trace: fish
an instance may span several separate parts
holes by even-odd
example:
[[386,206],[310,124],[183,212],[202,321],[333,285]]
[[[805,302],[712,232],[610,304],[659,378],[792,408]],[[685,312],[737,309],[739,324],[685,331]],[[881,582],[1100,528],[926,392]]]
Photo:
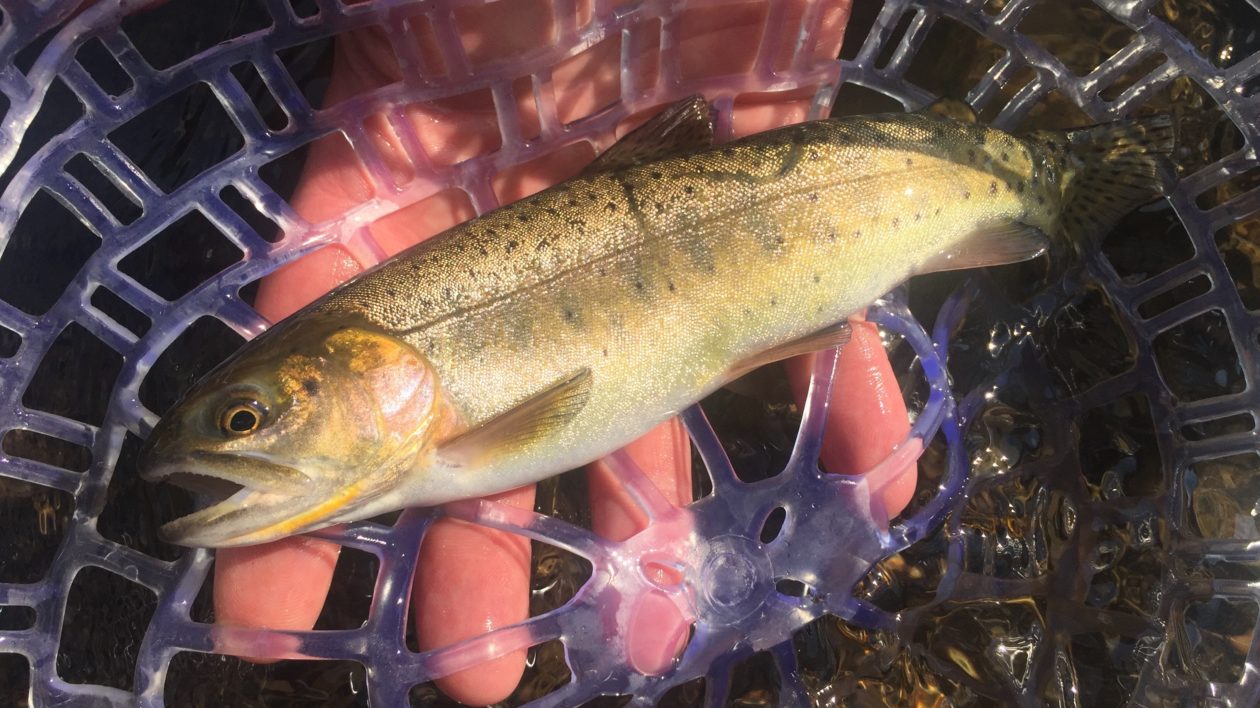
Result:
[[151,431],[140,459],[141,478],[201,491],[209,505],[161,526],[163,539],[186,546],[219,547],[255,544],[399,509],[477,497],[532,483],[600,459],[744,373],[788,357],[844,345],[849,317],[915,274],[1013,263],[1100,238],[1126,212],[1159,195],[1161,162],[1173,150],[1173,129],[1167,117],[1128,119],[1065,132],[1034,132],[1018,136],[936,111],[817,119],[717,144],[708,102],[697,95],[677,102],[608,147],[579,176],[454,227],[366,271],[256,337],[193,386]]

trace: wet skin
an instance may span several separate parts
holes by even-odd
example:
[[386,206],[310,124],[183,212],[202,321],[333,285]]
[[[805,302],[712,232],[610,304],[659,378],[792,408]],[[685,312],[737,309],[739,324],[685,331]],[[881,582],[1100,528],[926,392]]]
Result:
[[[530,548],[524,538],[443,519],[426,536],[414,590],[416,632],[422,649],[438,647],[527,618]],[[302,536],[263,545],[218,550],[215,572],[215,609],[219,623],[291,629],[312,628],[326,597],[338,551],[337,545]],[[857,472],[873,466],[905,436],[908,418],[875,328],[859,325],[841,356],[823,456],[824,467],[835,472]],[[750,5],[700,12],[686,24],[681,50],[689,74],[720,74],[748,70],[760,31],[760,14]],[[366,177],[344,141],[322,140],[313,146],[292,203],[298,213],[313,223],[331,219],[372,196]],[[290,265],[264,281],[256,304],[263,315],[276,322],[368,266],[340,247],[329,247]],[[435,109],[417,106],[408,111],[426,149],[441,162],[453,162],[492,147],[498,130],[490,107],[461,102]],[[482,7],[462,29],[476,62],[542,40],[548,29],[534,0],[515,0]],[[389,255],[474,215],[465,199],[449,191],[410,206],[371,225],[372,236]],[[690,455],[683,428],[675,419],[628,446],[629,455],[642,466],[672,502],[687,503],[691,489]],[[607,102],[617,92],[616,47],[589,53],[554,79],[560,109],[578,117]],[[339,36],[334,71],[326,104],[394,80],[378,52],[389,48],[369,34]],[[596,463],[588,471],[594,529],[609,538],[624,539],[643,527],[643,517],[608,470]],[[499,701],[514,689],[523,669],[525,653],[519,652],[437,682],[453,698],[473,705]],[[593,155],[571,149],[517,171],[499,187],[500,200],[509,202],[574,175]],[[739,104],[734,115],[737,136],[804,119],[809,93]],[[678,648],[679,618],[672,606],[661,602],[657,611],[641,613],[652,630],[633,634],[666,639],[645,640],[629,648],[638,666],[664,665]],[[849,4],[843,0],[827,4],[817,56],[836,56]],[[915,476],[910,468],[882,498],[890,516],[903,509],[913,491]],[[374,131],[378,150],[392,169],[404,175],[414,171],[386,131]],[[798,396],[802,400],[810,363],[801,359],[786,364]],[[527,508],[534,504],[533,486],[491,497],[501,502]],[[790,0],[782,45],[789,47],[803,2]]]

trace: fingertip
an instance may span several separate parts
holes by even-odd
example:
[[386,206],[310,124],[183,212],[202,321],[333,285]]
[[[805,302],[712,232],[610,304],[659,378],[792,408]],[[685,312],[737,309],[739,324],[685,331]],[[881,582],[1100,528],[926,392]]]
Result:
[[[427,532],[420,551],[418,571],[413,592],[417,639],[422,652],[444,647],[491,630],[515,624],[528,618],[531,551],[529,538],[452,519],[439,519]],[[504,700],[514,691],[523,674],[527,652],[520,650],[436,680],[438,687],[451,698],[466,704],[483,705]],[[532,508],[534,500],[533,485],[487,498],[521,508]]]
[[[216,553],[213,582],[215,619],[216,624],[288,630],[308,630],[313,627],[323,607],[340,551],[339,544],[299,535],[256,546],[219,549]],[[265,657],[245,657],[253,661],[268,662],[273,660]]]
[[331,288],[357,275],[363,268],[342,245],[332,245],[317,250],[291,263],[285,265],[261,281],[255,307],[265,317],[274,322],[281,320],[323,295]]
[[[854,322],[851,339],[841,350],[837,361],[820,462],[826,471],[857,475],[874,467],[908,436],[910,429],[908,412],[877,327],[868,322]],[[909,465],[879,492],[887,517],[892,519],[908,505],[917,483],[917,465]],[[785,362],[796,398],[803,403],[812,369],[813,356],[806,356]]]
[[[691,466],[689,438],[681,421],[675,416],[622,448],[671,504],[681,505],[691,501]],[[595,532],[606,538],[617,541],[625,540],[647,525],[647,515],[633,500],[617,476],[602,461],[588,465],[588,493],[592,511],[592,525]]]

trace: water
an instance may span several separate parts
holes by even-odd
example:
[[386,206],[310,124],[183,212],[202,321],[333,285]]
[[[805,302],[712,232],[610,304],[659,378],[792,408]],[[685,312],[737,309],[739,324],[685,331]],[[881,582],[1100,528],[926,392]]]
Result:
[[[920,280],[910,290],[911,309],[930,327],[945,296],[962,315],[948,332],[951,378],[970,422],[964,439],[971,472],[965,498],[936,530],[874,565],[852,594],[897,617],[894,626],[872,629],[828,615],[808,623],[791,641],[801,688],[817,704],[900,705],[910,703],[1103,705],[1199,702],[1209,693],[1234,706],[1255,703],[1253,641],[1260,570],[1250,546],[1258,534],[1255,443],[1256,218],[1257,12],[1248,2],[1056,3],[991,0],[967,3],[860,2],[841,56],[848,62],[834,112],[852,113],[920,105],[936,94],[965,99],[1003,128],[1070,127],[1119,111],[1167,111],[1198,128],[1176,159],[1181,180],[1171,199],[1134,212],[1102,242],[1100,255],[1062,268],[1045,263]],[[187,499],[159,496],[131,476],[138,436],[181,390],[257,329],[249,285],[217,312],[186,313],[182,337],[159,302],[101,270],[103,287],[75,291],[75,276],[101,243],[35,176],[15,172],[83,113],[63,78],[54,80],[4,179],[9,194],[35,195],[7,218],[13,234],[0,261],[0,352],[34,380],[0,417],[4,450],[0,531],[13,539],[0,558],[0,642],[34,651],[20,633],[73,628],[46,663],[0,652],[1,701],[20,702],[30,681],[38,691],[83,692],[122,702],[133,689],[172,704],[366,704],[369,677],[359,661],[284,661],[268,667],[190,650],[173,655],[162,684],[131,674],[136,661],[156,662],[146,628],[171,596],[172,569],[196,584],[184,590],[194,624],[213,620],[204,579],[209,558],[157,542],[153,524],[187,509]],[[102,204],[107,242],[140,231],[160,234],[119,262],[118,270],[162,298],[177,298],[229,267],[231,293],[262,275],[236,261],[268,252],[283,212],[227,202],[258,238],[221,238],[199,221],[144,222],[158,202],[143,186],[81,159],[65,166]],[[234,152],[241,134],[210,93],[195,86],[108,130],[111,141],[163,190],[196,181]],[[772,374],[703,404],[740,479],[768,479],[782,471],[803,413]],[[141,55],[161,68],[268,23],[265,5],[244,2],[223,13],[173,1],[161,10],[197,32],[176,43],[159,15],[135,15],[122,23]],[[371,552],[344,553],[319,629],[359,627],[372,606],[372,581],[384,566]],[[531,615],[563,605],[589,574],[589,563],[548,543],[535,543]],[[771,653],[757,653],[732,666],[731,703],[773,706],[793,695]],[[301,95],[320,102],[331,45],[316,28],[280,57]],[[526,676],[510,704],[547,694],[572,683],[557,640],[533,648]],[[116,45],[87,43],[79,56],[108,95],[122,96],[134,82]],[[542,487],[538,511],[590,528],[579,474]],[[937,440],[922,460],[919,490],[906,517],[922,512],[944,474],[945,449]],[[286,115],[257,75],[241,72],[242,88],[266,125],[279,129]],[[262,174],[271,195],[288,195],[302,161],[297,150]],[[904,344],[893,352],[914,409],[927,395]],[[692,706],[715,687],[698,678],[670,689],[662,703]],[[29,315],[73,312],[76,324],[40,338]],[[70,576],[56,549],[71,548],[99,565]],[[413,705],[446,703],[430,683],[409,690]],[[36,15],[10,12],[26,36],[45,36]],[[14,63],[38,74],[40,46],[20,52]],[[137,360],[137,342],[154,330],[173,334],[142,342],[161,357]],[[65,604],[31,588],[46,577]],[[317,17],[321,7],[297,2],[295,18]],[[65,235],[49,251],[40,227]],[[697,474],[697,498],[712,492],[712,482]],[[136,400],[113,399],[115,381]],[[68,287],[79,301],[56,305]]]

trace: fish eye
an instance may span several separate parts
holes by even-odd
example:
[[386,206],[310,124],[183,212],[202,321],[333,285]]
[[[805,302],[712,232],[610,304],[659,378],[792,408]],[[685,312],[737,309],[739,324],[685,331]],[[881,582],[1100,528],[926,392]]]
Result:
[[248,435],[261,427],[266,411],[264,407],[256,401],[249,400],[233,401],[223,409],[219,419],[219,424],[222,431],[228,435],[237,436]]

